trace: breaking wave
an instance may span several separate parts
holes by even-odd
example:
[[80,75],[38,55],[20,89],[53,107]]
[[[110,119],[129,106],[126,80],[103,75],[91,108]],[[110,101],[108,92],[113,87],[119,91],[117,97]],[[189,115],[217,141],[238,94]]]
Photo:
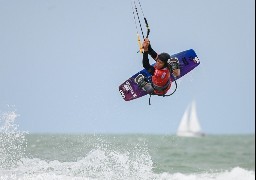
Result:
[[22,159],[22,160],[17,167],[10,170],[0,170],[0,180],[255,180],[255,171],[250,171],[237,167],[229,171],[214,173],[185,174],[181,173],[163,173],[157,174],[152,171],[152,161],[144,161],[142,156],[139,160],[131,160],[128,154],[122,154],[115,152],[108,154],[106,152],[99,150],[93,150],[84,158],[76,162],[66,162],[52,161],[48,162],[40,159]]

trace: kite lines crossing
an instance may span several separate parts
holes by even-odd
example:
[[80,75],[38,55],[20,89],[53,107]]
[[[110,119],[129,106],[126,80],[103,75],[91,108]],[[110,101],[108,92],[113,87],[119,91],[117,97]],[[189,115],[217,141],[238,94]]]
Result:
[[[135,25],[136,27],[137,35],[137,39],[139,47],[139,51],[137,52],[143,53],[144,51],[140,38],[140,35],[142,35],[143,39],[148,38],[150,31],[150,29],[146,18],[145,17],[142,7],[142,6],[139,0],[131,0],[131,4],[134,20]],[[142,15],[144,20],[147,31],[146,37],[144,34],[141,21],[140,18],[140,14]],[[140,10],[137,9],[138,5],[140,8]],[[139,23],[139,28],[138,26]]]

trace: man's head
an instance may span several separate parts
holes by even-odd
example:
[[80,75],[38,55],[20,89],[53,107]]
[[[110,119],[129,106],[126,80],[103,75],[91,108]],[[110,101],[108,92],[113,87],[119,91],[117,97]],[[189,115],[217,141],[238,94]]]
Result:
[[171,58],[169,54],[167,53],[162,53],[158,55],[156,62],[156,67],[157,69],[161,69],[167,67],[168,67],[168,60]]

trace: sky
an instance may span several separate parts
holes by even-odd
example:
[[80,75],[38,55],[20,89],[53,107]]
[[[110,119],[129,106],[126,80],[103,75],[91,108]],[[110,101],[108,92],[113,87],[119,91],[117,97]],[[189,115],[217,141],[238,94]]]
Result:
[[149,107],[147,96],[128,102],[123,100],[118,90],[120,84],[142,69],[142,55],[137,53],[138,49],[136,30],[131,7],[131,0],[93,0],[46,0],[42,1],[26,0],[0,0],[0,114],[14,110],[19,116],[16,120],[20,129],[32,133],[132,133],[175,134],[186,107],[194,100],[197,106],[197,114],[203,130],[206,134],[240,134],[255,133],[255,0],[192,0],[140,0],[144,14],[148,21],[151,31],[149,38],[152,46],[157,53],[166,52],[173,54],[189,49],[194,49],[200,61],[200,65],[178,81],[178,89],[172,96],[167,98],[153,96]]

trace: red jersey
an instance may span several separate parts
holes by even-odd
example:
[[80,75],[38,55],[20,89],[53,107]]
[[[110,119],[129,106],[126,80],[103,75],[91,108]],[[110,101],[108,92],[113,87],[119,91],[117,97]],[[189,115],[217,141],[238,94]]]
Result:
[[155,89],[154,92],[154,93],[158,95],[162,95],[166,94],[169,89],[170,89],[171,85],[170,74],[170,70],[168,68],[158,69],[155,68],[154,75],[153,73],[152,80],[153,88]]

